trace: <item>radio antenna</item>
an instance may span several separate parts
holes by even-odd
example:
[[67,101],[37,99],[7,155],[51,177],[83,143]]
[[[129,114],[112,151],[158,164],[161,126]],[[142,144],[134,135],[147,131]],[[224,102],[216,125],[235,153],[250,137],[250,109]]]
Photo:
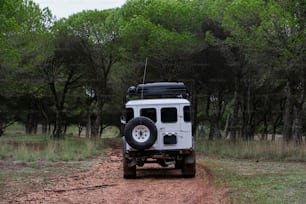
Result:
[[146,74],[147,66],[148,58],[146,58],[144,72],[143,76],[143,80],[142,84],[143,84],[141,96],[141,99],[143,99],[143,97],[144,85]]

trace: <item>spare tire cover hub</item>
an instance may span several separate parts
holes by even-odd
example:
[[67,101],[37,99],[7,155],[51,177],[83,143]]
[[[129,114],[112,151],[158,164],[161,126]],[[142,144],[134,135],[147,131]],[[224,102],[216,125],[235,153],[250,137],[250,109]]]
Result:
[[137,125],[132,131],[132,136],[135,141],[141,143],[146,142],[150,137],[150,132],[149,128],[143,125]]

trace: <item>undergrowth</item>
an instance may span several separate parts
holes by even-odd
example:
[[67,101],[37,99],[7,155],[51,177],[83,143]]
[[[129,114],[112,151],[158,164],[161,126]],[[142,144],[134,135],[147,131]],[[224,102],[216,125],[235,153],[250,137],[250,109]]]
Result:
[[215,185],[220,186],[227,189],[227,195],[230,197],[231,203],[243,204],[244,203],[252,203],[256,204],[271,203],[271,204],[278,203],[282,204],[293,203],[306,203],[306,198],[305,194],[306,190],[306,171],[304,162],[274,162],[260,161],[256,162],[251,160],[227,159],[223,159],[204,157],[198,161],[208,168],[212,172]]
[[306,161],[306,144],[297,145],[293,143],[291,144],[283,144],[282,141],[241,141],[233,143],[233,142],[226,140],[220,140],[212,141],[201,139],[196,140],[196,150],[201,153],[205,155],[213,156],[221,158],[230,158],[245,159],[268,160],[291,161]]
[[44,135],[7,135],[7,136],[0,138],[0,159],[8,159],[26,161],[35,161],[39,160],[56,161],[84,160],[87,158],[98,155],[103,153],[103,151],[105,144],[104,140],[100,139],[93,140],[85,138],[67,137],[62,140],[51,140],[48,136]]
[[198,153],[198,162],[202,163],[207,168],[212,172],[216,186],[220,186],[224,188],[228,189],[228,195],[232,203],[253,203],[257,204],[268,203],[306,203],[306,171],[305,167],[306,157],[306,144],[297,145],[295,144],[283,144],[282,141],[241,141],[234,143],[228,140],[210,141],[202,139],[196,141],[196,149]]

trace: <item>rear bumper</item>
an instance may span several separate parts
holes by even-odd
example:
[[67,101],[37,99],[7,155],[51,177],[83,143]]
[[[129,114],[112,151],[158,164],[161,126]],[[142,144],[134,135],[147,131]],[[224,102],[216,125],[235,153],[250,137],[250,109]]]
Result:
[[142,157],[159,158],[165,158],[174,157],[180,155],[187,155],[192,154],[193,150],[194,152],[193,148],[189,148],[191,149],[187,149],[169,150],[146,150],[142,151],[134,150],[129,150],[125,153],[130,157]]

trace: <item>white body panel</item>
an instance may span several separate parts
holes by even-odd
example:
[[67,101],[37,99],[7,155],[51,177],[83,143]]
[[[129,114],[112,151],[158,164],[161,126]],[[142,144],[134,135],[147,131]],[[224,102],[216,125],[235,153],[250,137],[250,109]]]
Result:
[[[148,108],[154,108],[156,111],[156,120],[155,124],[157,129],[158,135],[157,139],[154,145],[149,149],[156,150],[173,150],[190,149],[193,147],[192,130],[192,126],[191,121],[184,121],[184,107],[190,107],[190,103],[188,100],[175,98],[176,99],[150,99],[136,100],[132,100],[126,103],[126,108],[132,108],[134,113],[134,118],[140,116],[141,109]],[[170,122],[164,123],[161,119],[161,108],[177,108],[177,122]],[[172,134],[177,136],[177,144],[164,144],[164,136],[167,135],[172,135]],[[131,150],[132,148],[126,143],[126,150]]]

